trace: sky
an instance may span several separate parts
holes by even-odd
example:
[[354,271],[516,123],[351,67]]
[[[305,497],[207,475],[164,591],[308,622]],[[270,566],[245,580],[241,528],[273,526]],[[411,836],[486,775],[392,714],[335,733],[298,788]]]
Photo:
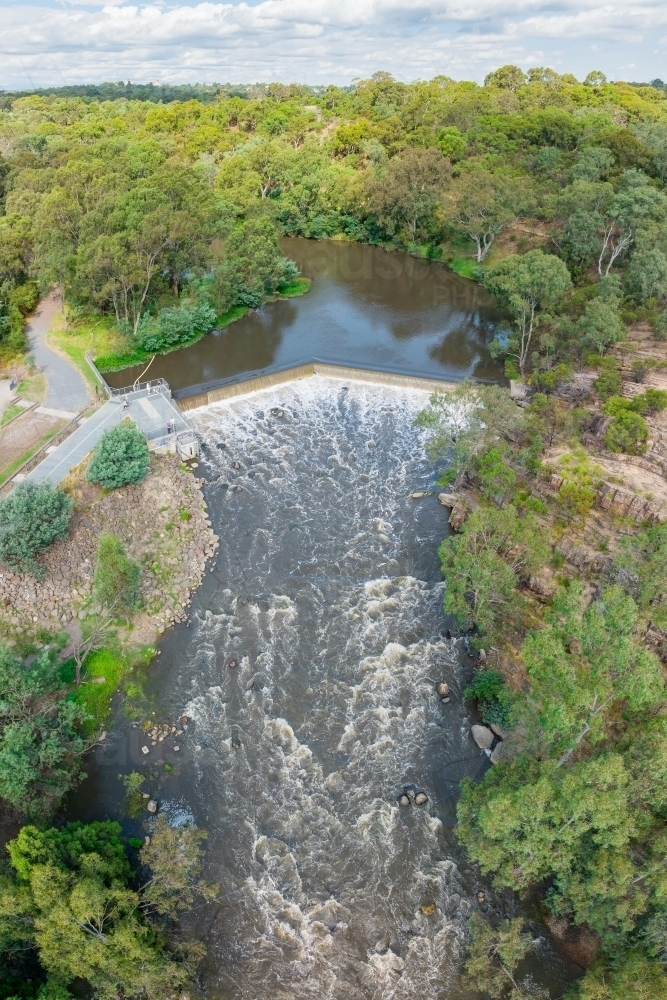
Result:
[[120,80],[169,83],[221,82],[244,83],[272,81],[344,85],[383,69],[405,83],[442,74],[481,82],[488,71],[511,61],[525,69],[547,65],[562,73],[572,72],[581,80],[592,69],[601,69],[610,80],[647,81],[667,78],[667,0],[625,0],[621,3],[598,0],[259,0],[255,2],[201,2],[197,0],[0,0],[0,90]]

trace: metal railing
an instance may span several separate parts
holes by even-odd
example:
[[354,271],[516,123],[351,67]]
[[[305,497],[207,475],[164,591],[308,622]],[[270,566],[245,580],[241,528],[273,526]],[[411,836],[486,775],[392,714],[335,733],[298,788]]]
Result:
[[97,380],[101,385],[108,398],[111,398],[112,394],[112,390],[111,389],[96,366],[92,357],[89,351],[85,351],[84,354],[85,359],[91,369]]
[[18,475],[25,475],[38,466],[50,451],[48,450],[55,448],[65,440],[78,426],[80,419],[80,415],[77,415],[64,426],[31,456],[17,469],[11,475],[0,487],[0,493],[9,492],[15,484],[15,480]]
[[150,389],[162,393],[171,397],[171,391],[167,382],[162,377],[151,381],[136,383],[132,386],[117,389],[109,387],[110,398],[116,398],[120,396],[129,396],[141,392],[145,392]]

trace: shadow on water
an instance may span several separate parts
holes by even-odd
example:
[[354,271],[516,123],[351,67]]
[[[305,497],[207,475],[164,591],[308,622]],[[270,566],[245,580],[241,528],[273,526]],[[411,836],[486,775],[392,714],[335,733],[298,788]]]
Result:
[[[89,777],[71,801],[70,817],[88,819],[118,815],[122,774],[138,769],[171,822],[193,821],[208,830],[206,877],[221,884],[221,898],[191,914],[192,928],[209,946],[204,975],[208,997],[236,1000],[463,1000],[459,977],[467,921],[482,885],[490,907],[497,901],[456,842],[453,827],[460,778],[480,775],[489,763],[470,738],[470,715],[461,693],[473,668],[462,639],[447,639],[436,545],[449,528],[414,416],[428,401],[423,391],[311,378],[210,407],[192,414],[202,438],[207,506],[221,545],[215,563],[193,600],[188,622],[164,635],[151,677],[153,720],[177,725],[187,715],[187,730],[160,743],[119,717],[109,739],[90,756]],[[531,967],[536,979],[561,996],[564,970],[542,937]],[[397,800],[405,787],[428,794],[427,805],[400,807]],[[449,683],[452,701],[444,706],[434,691],[438,679]],[[417,502],[412,491],[435,491]]]
[[[488,351],[498,316],[492,299],[477,283],[461,278],[440,264],[356,243],[285,238],[282,242],[284,253],[296,261],[303,274],[312,279],[311,290],[302,297],[270,303],[189,347],[155,359],[150,375],[165,378],[174,391],[201,387],[246,373],[288,366],[314,359],[454,380],[470,377],[498,381],[503,373]],[[145,364],[106,375],[110,384],[119,387],[129,384],[145,369]]]

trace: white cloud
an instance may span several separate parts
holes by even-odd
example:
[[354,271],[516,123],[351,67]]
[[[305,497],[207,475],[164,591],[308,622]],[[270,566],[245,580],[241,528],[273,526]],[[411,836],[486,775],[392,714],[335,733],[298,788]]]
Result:
[[657,32],[667,28],[667,7],[662,0],[629,0],[625,4],[583,0],[447,0],[264,0],[258,3],[127,3],[117,0],[73,0],[63,0],[59,6],[3,6],[0,41],[0,88],[25,87],[29,79],[38,85],[122,79],[182,82],[280,80],[313,82],[345,82],[383,67],[402,79],[424,78],[441,72],[480,80],[489,69],[511,60],[523,66],[550,64],[583,76],[590,69],[591,50],[596,51],[595,62],[613,79],[637,65],[646,79],[661,74],[660,58],[650,48]]

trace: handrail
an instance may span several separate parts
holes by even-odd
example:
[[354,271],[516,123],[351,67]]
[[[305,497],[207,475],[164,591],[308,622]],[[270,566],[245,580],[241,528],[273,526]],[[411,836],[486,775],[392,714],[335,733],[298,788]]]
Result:
[[96,366],[89,351],[84,351],[84,357],[96,378],[102,386],[108,398],[112,398],[112,390],[109,386]]
[[171,394],[168,383],[162,378],[153,380],[142,383],[135,383],[134,385],[116,389],[110,386],[110,394],[112,398],[131,394],[144,391],[149,388],[153,388],[160,392]]
[[6,491],[14,485],[16,476],[30,471],[40,464],[47,450],[52,447],[57,447],[75,429],[79,422],[81,414],[77,414],[77,416],[73,418],[31,456],[0,485],[0,494]]

